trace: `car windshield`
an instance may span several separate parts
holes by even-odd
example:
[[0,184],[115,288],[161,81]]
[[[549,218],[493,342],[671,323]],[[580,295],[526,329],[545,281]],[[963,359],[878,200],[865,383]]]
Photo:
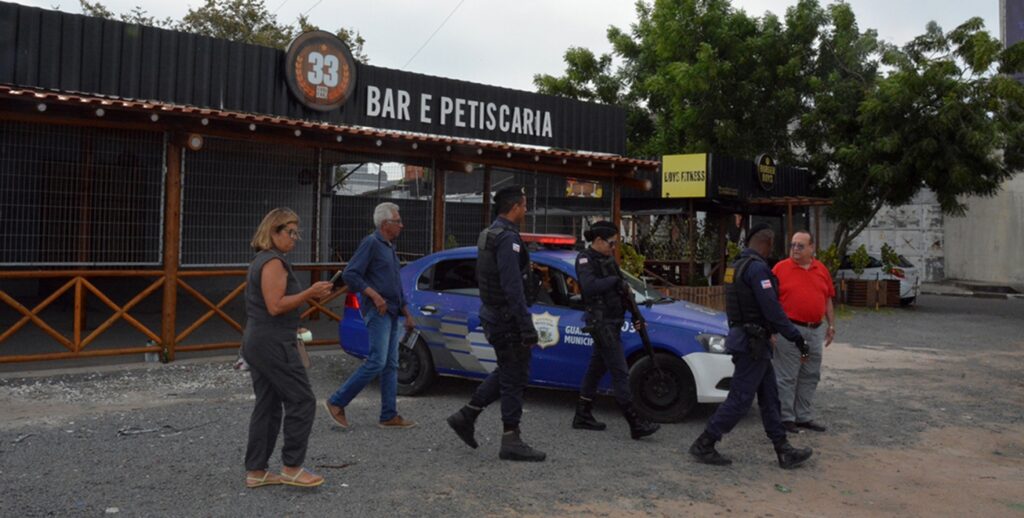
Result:
[[648,288],[645,281],[636,277],[629,273],[622,271],[623,275],[633,290],[638,304],[659,303],[671,302],[672,299],[655,290]]

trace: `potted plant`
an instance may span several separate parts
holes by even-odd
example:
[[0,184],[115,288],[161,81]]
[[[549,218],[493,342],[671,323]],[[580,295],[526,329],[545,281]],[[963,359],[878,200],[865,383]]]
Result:
[[[886,243],[882,245],[881,252],[881,259],[883,266],[883,273],[899,278],[903,278],[903,270],[897,267],[900,262],[899,256],[894,249]],[[900,281],[897,279],[886,278],[881,281],[884,292],[884,301],[886,306],[897,307],[900,305]]]
[[[875,295],[877,290],[871,291],[871,281],[855,278],[846,281],[847,289],[847,303],[853,306],[859,306],[866,307],[874,303]],[[865,270],[870,263],[870,257],[866,249],[865,245],[861,245],[849,256],[851,268],[855,275],[858,277],[863,274]]]
[[844,302],[843,295],[843,288],[842,284],[836,281],[836,275],[841,263],[838,250],[834,243],[824,250],[818,250],[815,257],[826,267],[833,281],[836,293],[834,302],[840,303]]

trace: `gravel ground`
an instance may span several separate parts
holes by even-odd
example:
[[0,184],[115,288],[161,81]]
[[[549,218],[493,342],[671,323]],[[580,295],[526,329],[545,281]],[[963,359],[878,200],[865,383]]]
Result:
[[[400,413],[420,423],[412,430],[378,430],[379,392],[372,385],[348,407],[352,430],[339,432],[319,410],[306,464],[327,478],[325,486],[311,490],[277,487],[244,489],[242,459],[252,398],[248,375],[232,370],[230,360],[199,359],[166,365],[117,366],[98,372],[7,374],[0,378],[0,516],[72,515],[219,516],[266,515],[432,516],[455,515],[656,515],[749,513],[776,516],[802,512],[815,515],[933,514],[929,495],[965,489],[962,484],[914,481],[957,461],[938,455],[935,465],[892,479],[893,490],[915,498],[879,494],[862,470],[889,471],[886,459],[907,452],[946,451],[942,431],[984,435],[997,446],[965,455],[968,461],[982,462],[980,480],[1019,488],[1017,494],[988,498],[983,491],[958,497],[963,510],[980,509],[1024,517],[1024,380],[1024,300],[992,300],[922,296],[918,307],[898,310],[842,312],[836,344],[828,350],[816,406],[830,433],[795,436],[793,444],[814,446],[817,456],[799,471],[778,470],[755,409],[719,447],[738,462],[728,469],[693,464],[684,451],[701,430],[714,407],[703,407],[684,423],[669,425],[647,440],[632,441],[610,398],[599,400],[596,415],[610,425],[605,433],[570,430],[574,393],[536,389],[529,390],[523,425],[524,438],[549,454],[547,463],[510,463],[497,460],[500,425],[497,406],[485,412],[478,423],[479,450],[466,448],[446,426],[443,419],[467,400],[476,382],[443,379],[422,397],[399,399]],[[311,376],[316,394],[324,399],[359,363],[336,350],[315,353]]]

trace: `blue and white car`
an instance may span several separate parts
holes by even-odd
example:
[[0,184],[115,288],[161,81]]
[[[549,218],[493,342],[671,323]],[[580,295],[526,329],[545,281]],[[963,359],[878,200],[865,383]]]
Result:
[[[728,331],[725,314],[698,305],[672,300],[647,289],[641,280],[629,276],[657,355],[656,370],[644,350],[640,336],[628,320],[622,330],[622,340],[630,371],[630,382],[637,410],[649,418],[662,422],[675,422],[683,419],[699,403],[719,403],[726,399],[733,370],[730,356],[725,354],[724,338]],[[495,353],[486,340],[478,317],[481,304],[475,276],[477,248],[465,247],[434,253],[409,264],[401,270],[402,282],[418,335],[400,347],[399,393],[410,396],[424,391],[438,375],[482,379],[496,367]],[[583,306],[574,267],[576,251],[543,249],[531,252],[534,272],[543,283],[538,302],[530,308],[541,342],[533,354],[530,377],[531,386],[578,390],[590,358],[593,339],[585,330]],[[368,335],[354,294],[347,295],[345,317],[338,327],[343,350],[360,359],[368,356]],[[607,375],[599,388],[606,393],[611,389]],[[557,236],[553,242],[564,244],[567,236]],[[534,241],[545,243],[544,236],[532,236]]]

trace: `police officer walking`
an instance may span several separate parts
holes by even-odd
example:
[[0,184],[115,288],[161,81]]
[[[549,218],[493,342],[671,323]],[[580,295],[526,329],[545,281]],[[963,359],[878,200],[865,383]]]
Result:
[[772,251],[774,234],[768,225],[758,224],[753,227],[747,239],[747,246],[726,274],[727,315],[729,320],[729,331],[725,347],[731,355],[735,368],[727,398],[710,419],[704,431],[691,446],[689,451],[699,462],[716,465],[729,465],[732,461],[716,452],[715,444],[736,425],[749,409],[756,394],[766,435],[773,442],[780,467],[790,469],[800,465],[812,455],[812,449],[795,449],[788,441],[780,416],[780,403],[772,361],[771,333],[777,332],[796,344],[804,360],[808,357],[809,349],[798,329],[787,318],[778,301],[777,282],[764,259]]
[[477,448],[478,444],[474,436],[476,419],[485,407],[500,398],[503,428],[499,458],[504,460],[525,461],[544,461],[546,454],[527,445],[521,438],[519,425],[522,414],[522,397],[528,382],[532,347],[537,346],[539,338],[528,309],[535,299],[537,286],[533,279],[529,253],[519,234],[519,225],[525,218],[527,207],[525,192],[522,187],[508,187],[497,192],[494,202],[498,216],[479,236],[476,274],[482,302],[480,317],[486,338],[495,351],[497,366],[475,391],[469,403],[447,418],[448,424],[468,446]]
[[[593,225],[583,235],[592,244],[578,255],[575,266],[586,309],[586,322],[594,343],[589,364],[581,384],[580,395],[572,425],[574,429],[605,430],[606,424],[596,420],[592,413],[592,403],[599,382],[606,372],[610,372],[615,397],[630,428],[631,437],[636,440],[656,432],[660,426],[638,416],[633,405],[629,384],[628,370],[621,341],[621,333],[626,307],[623,298],[632,294],[622,275],[614,256],[614,250],[618,243],[616,225],[604,220]],[[638,315],[633,315],[634,327],[642,325]]]

